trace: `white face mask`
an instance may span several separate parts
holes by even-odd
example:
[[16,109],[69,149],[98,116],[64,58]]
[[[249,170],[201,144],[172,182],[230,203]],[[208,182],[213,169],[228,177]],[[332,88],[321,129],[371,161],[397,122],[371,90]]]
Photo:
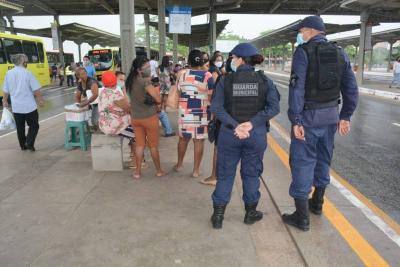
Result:
[[217,61],[214,63],[216,67],[221,68],[223,64],[223,62],[221,61]]
[[125,82],[121,80],[118,80],[117,82],[117,86],[121,88],[121,89],[124,88],[125,84]]

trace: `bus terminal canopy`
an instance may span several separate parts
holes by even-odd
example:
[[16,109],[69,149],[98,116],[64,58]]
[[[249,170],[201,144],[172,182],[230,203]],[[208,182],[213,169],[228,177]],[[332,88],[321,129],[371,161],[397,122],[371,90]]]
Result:
[[[258,48],[264,48],[272,46],[283,45],[290,43],[294,43],[296,40],[296,36],[297,32],[293,31],[292,27],[300,22],[301,20],[292,23],[281,28],[274,30],[254,39],[253,38],[250,42]],[[354,30],[360,28],[360,24],[337,24],[325,23],[326,31],[326,35],[342,32]]]
[[[179,34],[178,43],[181,45],[189,47],[193,46],[194,47],[200,47],[205,46],[209,44],[210,40],[209,24],[202,24],[198,25],[191,25],[191,34]],[[216,27],[216,36],[218,37],[223,30],[224,30],[226,26],[229,22],[229,20],[225,20],[221,21],[218,21]],[[154,27],[158,29],[158,22],[150,22],[150,26]],[[173,35],[167,32],[170,38],[172,39]],[[168,23],[166,28],[168,29]]]
[[[337,15],[359,15],[363,10],[368,11],[371,20],[377,22],[398,22],[400,19],[400,4],[398,0],[307,0],[300,1],[296,0],[215,0],[211,1],[197,0],[181,0],[177,1],[165,1],[166,7],[172,4],[192,7],[192,14],[196,15],[209,14],[211,10],[220,13],[243,14],[303,14],[307,15],[314,14]],[[63,1],[45,0],[9,0],[9,2],[21,5],[25,9],[19,15],[29,16],[34,15],[90,15],[113,14],[119,14],[119,0],[68,0]],[[153,14],[157,14],[159,0],[135,0],[135,14],[141,14],[148,13]]]
[[[400,28],[396,29],[372,33],[372,38],[371,36],[372,44],[374,45],[381,42],[387,42],[393,44],[397,41],[399,41],[400,39]],[[343,47],[345,47],[351,45],[358,46],[360,37],[358,36],[350,36],[348,37],[330,39],[330,41],[332,41],[336,42]]]
[[[115,34],[110,33],[105,31],[81,24],[77,23],[71,23],[69,24],[65,24],[60,26],[62,40],[65,41],[67,40],[72,41],[78,44],[87,43],[92,46],[97,45],[104,47],[108,46],[113,47],[113,46],[118,47],[120,46],[120,36]],[[51,28],[31,29],[15,28],[14,30],[19,33],[43,37],[52,38]],[[6,29],[10,30],[9,28]]]
[[9,1],[4,0],[0,0],[0,15],[4,14],[9,15],[15,15],[23,12],[23,6],[20,5]]

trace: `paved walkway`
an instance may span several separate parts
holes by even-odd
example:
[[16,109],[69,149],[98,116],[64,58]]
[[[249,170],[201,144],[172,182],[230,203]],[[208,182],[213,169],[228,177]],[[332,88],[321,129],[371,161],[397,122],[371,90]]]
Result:
[[[131,177],[131,169],[120,172],[92,172],[90,152],[83,152],[79,150],[65,151],[63,145],[64,117],[60,116],[41,124],[36,153],[18,151],[15,133],[0,139],[0,166],[1,170],[0,189],[0,227],[2,234],[0,241],[0,267],[45,266],[215,266],[305,266],[304,262],[264,188],[261,208],[265,213],[265,220],[251,227],[243,224],[243,207],[237,185],[234,190],[232,201],[227,210],[224,228],[220,231],[212,230],[209,222],[212,206],[210,198],[212,187],[203,186],[189,176],[193,158],[191,145],[186,158],[184,170],[180,173],[173,172],[172,167],[176,159],[176,138],[162,139],[161,156],[164,168],[170,172],[166,178],[153,177],[153,167],[146,168],[142,180],[134,181]],[[204,174],[210,173],[212,145],[207,145],[202,170]]]
[[[222,231],[212,229],[209,220],[212,210],[210,196],[214,188],[198,184],[197,180],[189,177],[193,160],[192,144],[188,150],[184,170],[179,173],[171,171],[176,159],[176,138],[162,138],[160,150],[163,167],[170,173],[164,178],[155,178],[151,164],[145,171],[141,180],[134,181],[131,177],[132,171],[127,169],[120,172],[93,172],[90,151],[85,152],[78,150],[66,151],[63,147],[64,114],[42,122],[36,146],[38,152],[19,151],[15,133],[0,137],[0,228],[2,235],[0,242],[0,267],[49,266],[113,266],[189,266],[242,267],[275,266],[390,266],[400,266],[399,248],[378,229],[367,220],[360,210],[349,203],[333,187],[328,189],[328,196],[343,213],[333,212],[331,207],[327,205],[325,217],[312,217],[312,230],[306,233],[285,226],[280,219],[281,213],[293,210],[293,203],[287,193],[290,177],[284,152],[279,152],[281,140],[275,131],[269,138],[269,148],[266,154],[263,178],[269,188],[262,186],[260,208],[264,212],[265,218],[251,227],[243,224],[243,205],[241,199],[241,183],[238,175]],[[202,170],[204,175],[208,175],[211,167],[212,146],[207,142]],[[351,224],[360,226],[360,232],[353,233]],[[348,221],[339,216],[351,217]]]

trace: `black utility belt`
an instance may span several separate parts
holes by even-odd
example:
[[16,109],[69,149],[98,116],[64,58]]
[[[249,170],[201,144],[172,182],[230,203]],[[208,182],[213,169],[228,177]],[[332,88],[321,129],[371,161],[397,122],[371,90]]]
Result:
[[332,101],[323,103],[306,103],[304,106],[304,110],[308,110],[321,109],[325,108],[336,107],[340,104],[341,104],[341,100],[340,99]]

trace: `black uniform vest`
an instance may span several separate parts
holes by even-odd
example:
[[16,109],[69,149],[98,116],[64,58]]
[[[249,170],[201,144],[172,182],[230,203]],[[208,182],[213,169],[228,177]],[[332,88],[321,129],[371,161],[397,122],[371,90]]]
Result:
[[340,98],[340,89],[343,70],[345,62],[343,53],[341,53],[341,48],[337,46],[337,44],[333,42],[311,42],[299,46],[306,52],[308,59],[308,66],[305,84],[305,101],[313,103],[314,104],[305,104],[305,109],[315,109],[338,105]]
[[260,111],[264,109],[266,104],[266,96],[268,88],[268,83],[266,82],[266,78],[262,71],[257,72],[251,71],[243,71],[232,73],[226,76],[224,82],[224,86],[225,102],[224,107],[228,114],[229,114],[239,123],[247,122]]

